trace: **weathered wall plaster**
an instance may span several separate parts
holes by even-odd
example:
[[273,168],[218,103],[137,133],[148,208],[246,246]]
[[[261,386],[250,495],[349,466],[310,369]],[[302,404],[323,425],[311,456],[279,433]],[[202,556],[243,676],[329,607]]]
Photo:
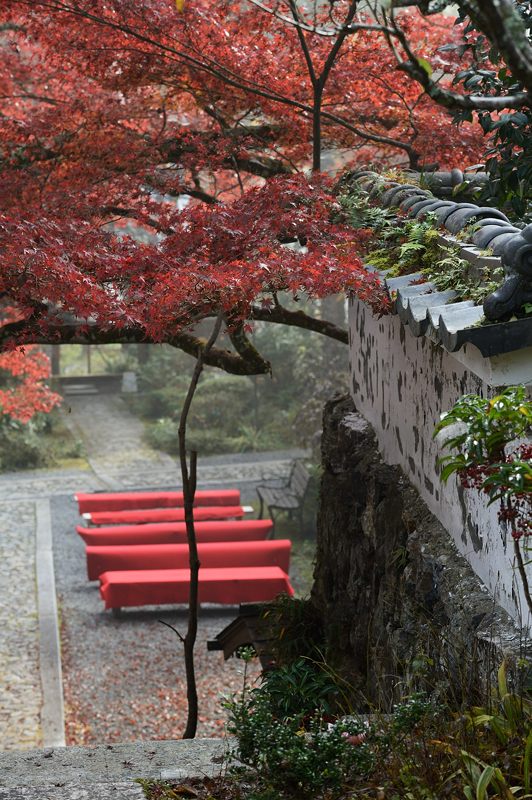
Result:
[[[400,465],[419,492],[431,511],[449,532],[459,551],[464,555],[493,597],[523,627],[532,627],[519,579],[514,569],[513,542],[507,528],[498,522],[496,505],[487,508],[484,497],[474,490],[463,490],[453,477],[445,485],[440,482],[437,460],[442,453],[440,444],[433,439],[433,432],[442,412],[450,408],[461,395],[469,393],[491,396],[505,383],[510,384],[519,380],[512,369],[504,369],[492,359],[484,359],[472,348],[470,353],[451,354],[425,337],[414,338],[395,314],[377,319],[363,303],[353,299],[349,308],[351,393],[357,409],[374,427],[381,452],[386,462]],[[530,361],[518,364],[525,372],[532,373]],[[507,378],[498,384],[488,382],[490,377]],[[528,569],[532,583],[532,565]]]

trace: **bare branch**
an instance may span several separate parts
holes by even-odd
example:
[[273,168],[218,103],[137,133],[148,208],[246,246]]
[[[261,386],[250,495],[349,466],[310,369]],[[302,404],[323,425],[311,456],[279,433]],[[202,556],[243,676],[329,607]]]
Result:
[[[299,31],[305,31],[323,37],[331,38],[337,36],[339,32],[345,32],[349,34],[353,34],[362,30],[366,30],[382,32],[386,30],[386,26],[376,23],[367,23],[363,22],[357,23],[333,25],[329,28],[319,27],[315,25],[310,25],[301,20],[299,16],[292,18],[277,11],[267,6],[258,0],[247,0],[248,2],[277,19],[295,28]],[[291,7],[292,1],[288,0]]]
[[229,328],[228,332],[231,342],[237,352],[244,360],[247,364],[254,365],[257,369],[257,374],[262,374],[271,373],[271,364],[264,359],[245,334],[242,323],[234,329]]
[[158,622],[164,625],[172,630],[177,636],[182,643],[184,643],[185,639],[175,627],[163,620],[159,619]]
[[[183,351],[192,356],[196,357],[205,350],[206,340],[187,332],[171,334],[162,339],[155,340],[147,337],[144,328],[137,327],[101,329],[95,326],[63,323],[59,322],[55,325],[48,324],[46,332],[39,330],[36,317],[34,320],[10,323],[0,327],[0,350],[9,345],[19,345],[22,341],[26,344],[99,344],[122,343],[167,344]],[[219,368],[231,374],[240,375],[269,374],[271,368],[269,363],[262,359],[253,358],[249,362],[241,355],[225,349],[212,347],[204,359],[205,364]]]
[[348,332],[345,330],[326,320],[322,320],[308,315],[302,311],[291,311],[278,304],[268,308],[263,308],[259,306],[253,306],[250,317],[254,320],[289,325],[316,332],[346,344],[348,343]]

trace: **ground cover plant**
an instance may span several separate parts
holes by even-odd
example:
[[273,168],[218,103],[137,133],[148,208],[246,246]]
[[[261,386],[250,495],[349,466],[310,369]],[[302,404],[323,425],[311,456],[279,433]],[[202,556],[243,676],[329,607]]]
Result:
[[[484,266],[478,267],[461,256],[459,242],[443,244],[440,235],[449,233],[441,228],[434,214],[429,213],[420,219],[405,217],[402,213],[380,208],[370,200],[368,192],[361,188],[356,188],[340,195],[340,202],[350,222],[371,231],[366,247],[365,262],[376,268],[387,272],[388,278],[420,272],[425,280],[432,283],[440,291],[452,289],[457,293],[456,300],[472,300],[478,305],[499,287],[504,278],[504,270],[502,266],[494,268]],[[468,226],[466,235],[470,235],[474,230],[474,222]],[[529,309],[525,306],[524,313]]]
[[245,687],[241,694],[228,702],[229,719],[228,730],[237,738],[232,756],[239,759],[239,764],[217,778],[178,783],[141,781],[148,800],[173,800],[195,797],[206,800],[284,800],[290,798],[410,800],[489,800],[524,800],[531,795],[532,721],[532,699],[525,686],[514,692],[509,687],[506,664],[501,665],[493,695],[486,698],[486,705],[452,710],[440,698],[414,692],[404,697],[386,716],[376,711],[367,717],[338,714],[338,685],[332,675],[315,662],[300,658],[277,672],[267,673],[258,687]]

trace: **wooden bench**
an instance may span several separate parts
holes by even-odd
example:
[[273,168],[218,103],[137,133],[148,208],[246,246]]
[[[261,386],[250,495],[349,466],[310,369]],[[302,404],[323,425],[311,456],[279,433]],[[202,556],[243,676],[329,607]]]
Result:
[[[100,576],[100,594],[105,603],[105,608],[119,609],[123,607],[154,605],[183,604],[188,603],[190,576],[189,569],[171,570],[145,570],[106,572]],[[282,593],[292,596],[294,593],[287,574],[280,568],[275,566],[264,567],[238,567],[201,569],[199,576],[199,602],[229,605],[237,605],[243,602],[264,602],[272,600],[278,595]]]
[[302,460],[295,460],[292,465],[288,479],[284,483],[277,481],[269,481],[256,487],[257,492],[260,502],[259,519],[263,516],[264,509],[268,508],[268,514],[275,523],[275,511],[286,511],[292,517],[297,512],[300,528],[302,528],[303,520],[303,506],[310,478],[309,474]]
[[[98,525],[135,524],[162,522],[175,522],[184,521],[185,517],[184,508],[178,507],[174,508],[146,509],[137,509],[118,511],[87,512],[82,515],[89,524]],[[253,512],[253,506],[213,506],[195,507],[194,512],[194,520],[198,521],[236,518],[241,518],[246,514]]]
[[[189,567],[189,549],[187,544],[158,544],[153,545],[119,546],[87,546],[86,551],[88,580],[97,580],[102,573],[110,571],[169,569],[185,569]],[[278,566],[288,574],[289,568],[291,544],[290,540],[259,541],[198,543],[198,554],[202,569],[209,568]]]
[[[83,539],[87,545],[130,545],[153,544],[178,544],[187,542],[186,523],[150,523],[135,525],[113,526],[106,526],[89,528],[81,526],[76,526],[76,531]],[[198,542],[211,542],[263,540],[269,537],[273,529],[273,522],[269,520],[251,520],[233,521],[223,520],[196,522],[195,527]]]
[[[80,514],[87,512],[132,509],[182,507],[184,502],[183,491],[148,491],[146,492],[112,492],[78,493],[74,495],[78,505]],[[216,505],[229,505],[234,506],[240,504],[240,490],[231,489],[229,490],[198,490],[195,495],[195,506]]]

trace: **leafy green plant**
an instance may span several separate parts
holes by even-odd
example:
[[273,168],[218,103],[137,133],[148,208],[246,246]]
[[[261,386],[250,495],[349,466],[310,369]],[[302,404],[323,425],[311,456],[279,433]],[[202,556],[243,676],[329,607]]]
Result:
[[439,462],[445,465],[441,475],[442,479],[446,480],[450,474],[474,464],[504,460],[504,447],[510,442],[522,437],[529,431],[532,425],[532,402],[528,400],[527,391],[524,386],[511,386],[490,400],[473,394],[466,395],[459,399],[450,411],[444,413],[435,430],[435,435],[452,425],[460,424],[458,432],[445,440],[445,447],[457,451],[456,454],[443,457]]
[[380,269],[387,269],[390,275],[400,275],[407,274],[422,268],[424,264],[436,262],[439,253],[438,244],[439,233],[436,227],[434,215],[429,214],[422,220],[412,219],[396,220],[396,224],[387,230],[381,232],[380,237],[374,237],[384,245],[368,252],[366,262]]
[[511,443],[527,436],[532,428],[532,404],[524,386],[511,386],[490,400],[474,395],[467,395],[459,399],[452,409],[443,415],[435,430],[434,436],[453,425],[457,427],[444,442],[444,447],[453,450],[452,454],[440,458],[442,480],[446,481],[452,474],[457,473],[464,487],[478,489],[487,495],[489,503],[500,502],[499,519],[511,525],[517,565],[529,609],[532,613],[532,600],[519,540],[532,534],[532,445],[525,443],[516,447],[510,452],[505,451]]
[[[262,686],[241,698],[228,703],[229,717],[228,730],[237,737],[237,747],[233,754],[251,773],[261,790],[277,791],[281,798],[340,797],[346,785],[357,775],[369,773],[374,765],[373,755],[365,740],[367,728],[363,721],[352,719],[326,723],[319,712],[315,712],[306,722],[306,727],[302,727],[303,717],[301,713],[291,716],[278,717],[278,700],[272,693],[266,681]],[[287,692],[293,691],[291,682],[286,688]]]
[[467,800],[487,800],[496,792],[496,797],[520,800],[532,797],[532,701],[527,697],[510,692],[508,688],[506,663],[499,667],[496,703],[496,709],[473,708],[468,715],[469,725],[474,729],[488,730],[493,733],[500,747],[506,750],[513,746],[522,748],[522,758],[518,760],[519,774],[505,775],[499,765],[489,764],[483,759],[464,750],[461,751],[462,766],[460,770],[460,774],[464,782],[463,792]]
[[476,304],[482,303],[485,298],[499,287],[504,277],[504,269],[500,266],[494,269],[473,267],[467,260],[460,257],[458,246],[440,246],[440,252],[441,256],[421,270],[433,284],[441,291],[452,289],[457,293],[457,300],[467,299],[471,300]]
[[273,714],[279,718],[290,717],[297,718],[300,723],[309,715],[313,715],[317,712],[330,716],[337,712],[341,692],[341,688],[332,674],[319,663],[306,658],[300,658],[290,664],[285,665],[266,673],[264,677],[264,685],[269,697],[269,703]]
[[60,465],[65,460],[81,458],[83,451],[83,446],[80,440],[75,439],[62,423],[59,411],[55,410],[47,414],[36,414],[27,424],[5,417],[0,422],[0,471],[8,471],[48,467]]
[[376,233],[382,233],[393,229],[396,224],[396,215],[392,210],[384,208],[374,203],[370,200],[369,193],[360,187],[356,186],[347,193],[340,195],[338,199],[343,212],[349,224],[358,229],[371,229]]
[[[340,201],[350,223],[355,227],[372,229],[372,237],[365,260],[375,268],[387,271],[389,277],[405,275],[419,270],[441,291],[452,289],[457,292],[458,299],[469,299],[478,304],[498,288],[504,277],[503,267],[491,268],[474,266],[460,255],[460,246],[456,244],[441,244],[436,215],[428,213],[423,219],[400,219],[388,209],[383,209],[372,204],[367,193],[360,189],[353,189],[350,194],[341,196]],[[473,221],[456,236],[460,240],[468,240],[476,227]]]

